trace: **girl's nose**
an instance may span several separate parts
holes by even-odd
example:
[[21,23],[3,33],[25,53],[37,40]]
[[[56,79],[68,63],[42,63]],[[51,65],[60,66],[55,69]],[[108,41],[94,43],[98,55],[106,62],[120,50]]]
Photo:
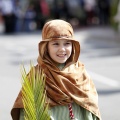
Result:
[[65,51],[65,47],[64,46],[60,46],[59,51]]

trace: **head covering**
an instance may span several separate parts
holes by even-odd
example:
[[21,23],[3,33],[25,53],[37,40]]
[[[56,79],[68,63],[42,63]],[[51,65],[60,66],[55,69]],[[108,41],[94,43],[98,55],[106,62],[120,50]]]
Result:
[[[43,28],[42,33],[42,40],[39,44],[39,51],[38,64],[35,68],[35,69],[42,68],[43,71],[46,76],[46,87],[47,99],[49,102],[50,107],[60,105],[66,105],[70,103],[75,102],[79,105],[88,110],[98,117],[99,119],[100,120],[101,119],[99,110],[98,105],[98,97],[95,86],[94,86],[93,82],[90,77],[87,73],[83,64],[79,61],[78,60],[80,52],[80,45],[78,41],[74,39],[73,30],[72,26],[67,22],[62,20],[51,20],[46,23]],[[72,53],[70,57],[67,61],[63,69],[61,70],[56,66],[55,65],[52,60],[51,60],[47,51],[47,45],[48,41],[55,40],[71,40],[73,44],[73,49]],[[12,113],[12,116],[15,116],[15,111],[17,111],[18,110],[14,108],[23,108],[22,102],[21,99],[21,94],[19,94],[17,98],[11,113]],[[12,120],[16,120],[18,119],[14,119]]]
[[48,60],[48,55],[46,53],[47,46],[46,46],[48,41],[57,40],[71,40],[73,44],[73,52],[69,60],[67,61],[72,62],[76,62],[78,59],[80,52],[80,45],[78,41],[76,40],[75,40],[72,26],[67,22],[63,20],[52,20],[48,22],[44,25],[42,32],[42,40],[39,44],[39,54],[38,61],[46,60],[44,62],[47,60]]

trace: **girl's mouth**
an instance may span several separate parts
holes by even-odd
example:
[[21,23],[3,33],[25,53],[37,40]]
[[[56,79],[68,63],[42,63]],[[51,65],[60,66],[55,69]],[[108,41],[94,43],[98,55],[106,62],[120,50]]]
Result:
[[61,54],[57,55],[59,57],[63,57],[67,55],[65,54]]

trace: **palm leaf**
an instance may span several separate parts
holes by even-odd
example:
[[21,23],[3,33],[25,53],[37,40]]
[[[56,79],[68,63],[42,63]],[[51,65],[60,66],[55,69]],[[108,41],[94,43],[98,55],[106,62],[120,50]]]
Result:
[[30,73],[27,75],[24,65],[21,70],[22,78],[22,99],[24,107],[24,119],[27,120],[50,120],[50,116],[48,110],[48,103],[46,106],[46,100],[45,83],[45,77],[42,71],[43,70],[35,70],[35,68],[31,65],[30,64],[30,69],[31,69]]

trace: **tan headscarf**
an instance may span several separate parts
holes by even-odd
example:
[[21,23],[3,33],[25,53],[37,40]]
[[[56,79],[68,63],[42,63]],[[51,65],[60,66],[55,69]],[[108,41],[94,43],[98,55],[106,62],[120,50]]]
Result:
[[[101,119],[99,110],[98,105],[98,96],[94,85],[93,82],[87,73],[83,64],[79,61],[78,60],[80,52],[80,46],[79,42],[74,39],[73,31],[72,27],[69,23],[62,20],[51,20],[44,25],[42,32],[42,40],[39,44],[39,53],[38,62],[38,66],[35,66],[36,70],[39,65],[43,70],[46,77],[46,86],[47,98],[49,99],[49,103],[52,108],[52,106],[61,105],[66,105],[69,103],[75,102],[79,105],[88,110],[98,117],[100,119]],[[61,70],[56,66],[50,58],[47,51],[47,45],[48,41],[55,40],[71,40],[73,44],[73,49],[72,54],[68,60],[67,61],[63,69]],[[14,119],[12,120],[18,120],[16,115],[14,114],[19,114],[19,109],[17,108],[23,108],[21,97],[21,91],[15,102],[13,109],[12,109],[11,113]]]

